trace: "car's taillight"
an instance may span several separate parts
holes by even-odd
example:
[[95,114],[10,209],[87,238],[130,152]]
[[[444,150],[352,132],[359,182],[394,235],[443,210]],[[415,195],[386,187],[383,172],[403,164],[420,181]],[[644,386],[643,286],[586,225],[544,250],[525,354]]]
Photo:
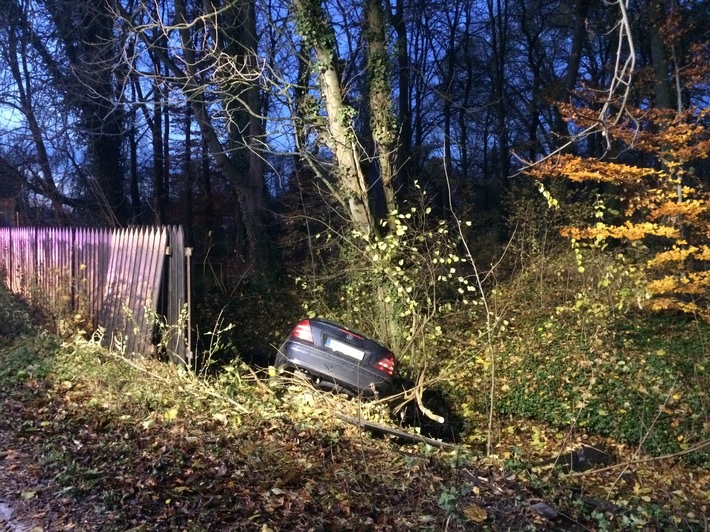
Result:
[[389,375],[393,375],[395,362],[394,355],[391,353],[381,359],[375,364],[375,368],[388,374]]
[[314,342],[313,335],[311,329],[309,320],[304,320],[297,324],[293,331],[292,336],[301,340],[312,343]]

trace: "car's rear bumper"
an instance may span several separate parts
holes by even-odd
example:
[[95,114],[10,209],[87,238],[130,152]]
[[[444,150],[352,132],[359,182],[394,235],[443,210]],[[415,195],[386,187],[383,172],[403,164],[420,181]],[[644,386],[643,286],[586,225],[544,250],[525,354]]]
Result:
[[314,376],[329,380],[342,386],[358,392],[371,392],[373,387],[380,394],[386,394],[392,387],[392,377],[382,373],[354,359],[351,360],[344,356],[339,356],[296,342],[288,340],[280,347],[276,360],[276,366],[293,366],[305,370]]

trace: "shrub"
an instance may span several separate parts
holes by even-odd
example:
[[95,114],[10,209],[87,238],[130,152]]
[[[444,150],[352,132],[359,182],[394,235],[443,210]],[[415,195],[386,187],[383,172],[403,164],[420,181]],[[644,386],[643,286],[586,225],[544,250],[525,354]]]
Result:
[[23,302],[3,284],[0,284],[0,337],[5,337],[18,336],[27,332],[32,328],[32,320],[29,309],[25,303]]
[[[380,236],[365,236],[356,232],[347,233],[330,231],[317,236],[314,251],[316,258],[328,253],[328,261],[318,260],[318,270],[303,271],[294,279],[304,294],[303,309],[309,317],[320,316],[354,326],[387,344],[397,355],[405,370],[415,376],[426,369],[435,374],[450,360],[454,344],[451,332],[458,329],[457,336],[470,339],[477,334],[469,327],[478,313],[480,292],[470,268],[462,256],[459,236],[443,221],[434,221],[429,218],[430,210],[423,202],[402,212],[393,212],[384,224],[389,228]],[[467,324],[465,329],[456,326],[462,323]]]

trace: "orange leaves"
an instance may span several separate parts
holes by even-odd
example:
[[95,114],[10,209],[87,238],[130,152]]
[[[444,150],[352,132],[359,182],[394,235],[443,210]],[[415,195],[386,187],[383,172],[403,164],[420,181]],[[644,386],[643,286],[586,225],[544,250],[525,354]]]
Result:
[[649,212],[649,218],[654,220],[666,216],[683,216],[685,224],[703,215],[707,215],[710,205],[709,201],[703,200],[696,199],[692,200],[679,202],[672,200],[665,201]]
[[[656,310],[675,309],[702,315],[710,322],[710,272],[707,265],[710,260],[710,193],[702,178],[696,178],[696,171],[704,171],[694,163],[707,158],[710,151],[710,133],[703,123],[710,115],[709,109],[687,109],[681,114],[665,109],[635,110],[635,118],[609,128],[606,132],[616,145],[624,147],[617,155],[627,152],[626,159],[637,164],[620,163],[614,156],[602,161],[566,154],[544,162],[529,173],[539,179],[561,177],[577,183],[591,182],[617,185],[619,190],[618,205],[615,209],[596,212],[588,225],[579,225],[562,229],[561,234],[576,240],[589,240],[601,248],[608,239],[633,243],[640,271],[645,275],[647,289],[654,297],[651,307]],[[578,126],[584,126],[589,117],[585,112],[564,105],[561,110],[568,113]],[[605,216],[608,212],[616,216],[613,225]],[[580,262],[580,272],[585,270]]]
[[537,178],[550,177],[563,177],[576,182],[591,181],[613,183],[625,182],[630,183],[640,182],[656,173],[654,169],[592,159],[566,154],[557,158],[548,160],[543,164],[532,169],[529,173]]
[[695,254],[695,258],[700,261],[710,261],[710,248],[708,245],[704,245],[700,247],[700,248]]
[[710,317],[706,306],[699,305],[694,302],[686,302],[670,297],[657,297],[652,300],[649,307],[652,310],[657,312],[667,310],[679,310],[688,314],[697,315],[706,321],[710,321]]
[[686,259],[694,254],[698,251],[698,247],[692,246],[685,248],[680,248],[675,246],[670,250],[658,253],[655,257],[647,262],[648,267],[657,266],[671,262],[679,263],[683,263]]
[[690,162],[707,158],[710,147],[710,141],[707,130],[701,124],[677,121],[662,125],[660,131],[653,131],[647,130],[636,133],[633,147],[653,154],[659,158],[674,161]]
[[648,267],[654,267],[669,263],[674,263],[683,264],[688,258],[698,261],[710,261],[710,247],[707,245],[699,246],[687,246],[681,247],[675,246],[671,249],[666,251],[660,252],[647,262]]
[[629,148],[642,151],[668,163],[674,162],[687,163],[705,159],[708,155],[708,151],[710,147],[710,134],[703,123],[708,115],[709,108],[690,108],[681,113],[664,109],[639,109],[632,111],[635,118],[610,129],[609,133],[614,139],[623,141]]
[[704,42],[702,43],[697,43],[691,46],[691,62],[685,69],[685,87],[690,88],[701,85],[705,85],[710,82],[710,68],[708,68],[708,57],[710,57],[710,43]]
[[650,282],[648,286],[649,290],[654,294],[676,294],[685,293],[687,294],[698,293],[698,287],[690,283],[689,276],[682,274],[676,275],[668,275],[662,278]]
[[618,226],[610,226],[600,223],[593,227],[581,228],[571,227],[565,228],[561,231],[562,235],[579,240],[588,239],[597,239],[604,240],[608,238],[623,239],[634,241],[640,240],[650,235],[670,238],[672,239],[680,237],[678,229],[648,222],[634,223],[627,221],[624,225]]

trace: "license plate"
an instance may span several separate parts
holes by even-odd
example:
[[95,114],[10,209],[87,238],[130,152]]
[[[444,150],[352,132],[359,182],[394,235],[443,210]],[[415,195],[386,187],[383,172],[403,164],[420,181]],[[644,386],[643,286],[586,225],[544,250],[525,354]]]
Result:
[[332,350],[358,360],[358,361],[362,361],[366,353],[361,350],[349,345],[332,338],[326,338],[325,345]]

